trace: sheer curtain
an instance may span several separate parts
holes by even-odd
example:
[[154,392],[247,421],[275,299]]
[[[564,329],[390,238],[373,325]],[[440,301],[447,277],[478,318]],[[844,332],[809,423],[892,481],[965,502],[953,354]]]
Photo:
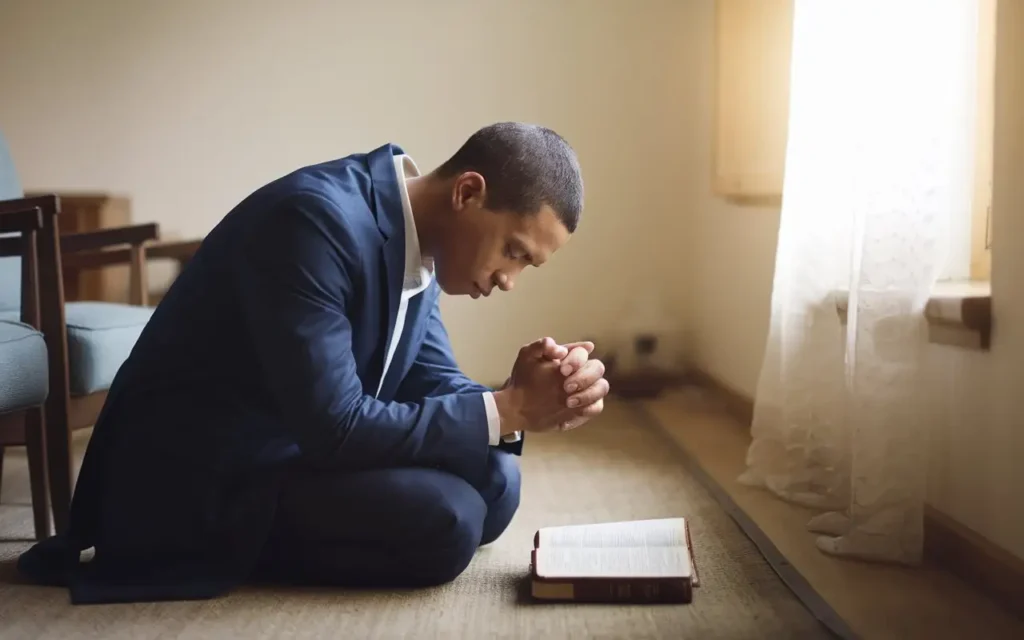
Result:
[[[785,499],[823,510],[808,526],[820,535],[816,545],[829,554],[916,564],[921,557],[929,423],[935,417],[925,403],[927,331],[923,310],[933,285],[940,279],[966,276],[969,264],[969,216],[972,187],[978,0],[795,0],[789,143],[769,335],[757,390],[751,445],[742,482],[766,488]],[[849,299],[845,323],[836,311],[837,298]]]

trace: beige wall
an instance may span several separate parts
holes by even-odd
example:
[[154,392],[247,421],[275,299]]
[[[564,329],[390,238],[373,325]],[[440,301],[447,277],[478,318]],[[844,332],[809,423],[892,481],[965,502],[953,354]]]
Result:
[[486,301],[444,300],[444,313],[463,367],[481,381],[503,381],[519,344],[548,333],[566,341],[613,330],[637,283],[671,292],[666,313],[680,318],[686,302],[677,241],[690,214],[682,194],[706,154],[689,142],[688,130],[698,126],[692,85],[706,55],[693,47],[691,4],[667,0],[631,2],[553,1],[483,2],[472,0],[364,2],[355,1],[153,0],[5,0],[0,6],[0,128],[8,137],[25,185],[32,188],[115,190],[132,196],[136,221],[159,221],[164,232],[193,237],[207,232],[232,205],[260,184],[301,165],[397,141],[427,170],[444,159],[478,126],[504,118],[540,122],[561,131],[578,150],[585,175],[587,206],[584,223],[574,239],[542,273],[526,273],[514,295],[500,295]]
[[[1003,0],[999,16],[995,169],[993,203],[993,284],[996,327],[991,353],[968,353],[935,346],[930,355],[943,387],[933,398],[955,416],[952,428],[931,434],[930,503],[1024,559],[1024,423],[1024,291],[1019,284],[1024,268],[1024,129],[1024,80],[1020,72],[1024,59],[1024,2]],[[739,208],[713,198],[706,187],[699,190],[691,240],[693,281],[690,332],[695,364],[745,394],[754,395],[768,327],[774,255],[779,223],[779,211]],[[707,90],[711,77],[702,75],[702,93]],[[710,122],[710,107],[705,104],[704,122]]]
[[687,296],[693,302],[687,306],[685,320],[690,357],[696,366],[752,397],[767,335],[768,321],[779,213],[770,209],[736,207],[714,196],[712,192],[713,169],[712,162],[715,86],[713,53],[714,47],[714,1],[692,3],[694,26],[695,47],[703,53],[697,66],[693,97],[699,101],[700,115],[692,143],[702,151],[691,198],[694,205],[690,222],[680,240],[690,279]]

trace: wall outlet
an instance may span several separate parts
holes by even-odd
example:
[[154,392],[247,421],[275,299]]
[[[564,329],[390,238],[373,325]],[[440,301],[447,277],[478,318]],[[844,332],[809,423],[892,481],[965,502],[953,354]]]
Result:
[[645,357],[653,355],[657,351],[659,344],[659,340],[657,336],[650,334],[641,334],[634,337],[634,350],[637,355],[641,357]]

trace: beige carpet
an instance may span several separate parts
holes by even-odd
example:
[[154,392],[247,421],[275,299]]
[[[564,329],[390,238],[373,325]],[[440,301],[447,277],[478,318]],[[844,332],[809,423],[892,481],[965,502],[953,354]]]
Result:
[[[271,638],[678,638],[741,640],[747,638],[816,638],[829,636],[788,590],[730,518],[680,464],[676,452],[663,434],[644,425],[626,405],[611,404],[601,420],[571,433],[531,437],[525,450],[522,508],[505,535],[491,547],[482,549],[468,571],[455,582],[440,588],[411,592],[354,592],[319,589],[244,589],[215,601],[81,607],[69,606],[66,591],[17,584],[12,564],[31,532],[26,470],[22,451],[9,451],[0,498],[0,638],[132,638],[204,638],[257,640]],[[693,544],[702,582],[690,606],[531,605],[524,591],[532,534],[540,526],[636,518],[681,516],[692,518]]]

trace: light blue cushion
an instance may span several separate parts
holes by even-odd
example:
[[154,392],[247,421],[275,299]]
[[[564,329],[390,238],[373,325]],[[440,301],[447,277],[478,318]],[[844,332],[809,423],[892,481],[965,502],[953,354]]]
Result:
[[[119,369],[130,353],[153,312],[154,308],[103,302],[71,302],[65,304],[65,314],[67,329],[70,392],[72,396],[81,396],[108,389]],[[0,321],[16,321],[20,317],[19,312],[0,312]]]
[[[74,302],[67,304],[65,310],[68,332],[69,381],[72,395],[87,395],[94,392],[108,389],[116,373],[128,356],[152,313],[152,308],[97,302]],[[17,321],[20,316],[21,257],[0,258],[0,319]],[[23,198],[23,192],[8,145],[0,131],[0,200]],[[0,377],[0,395],[7,392],[5,375],[10,369],[0,355],[0,363],[3,367]],[[38,339],[43,346],[43,380],[46,380],[45,370],[46,364],[45,346],[40,335]],[[5,406],[0,398],[0,407]]]
[[117,372],[129,355],[153,312],[153,308],[101,302],[72,302],[66,304],[66,321],[68,329],[69,384],[72,396],[86,395],[109,388]]
[[[0,311],[9,310],[18,310],[20,305],[21,257],[5,257],[0,259]],[[1,131],[0,133],[0,201],[22,198],[24,194],[7,143]]]
[[28,326],[17,322],[0,321],[0,414],[41,405],[46,401],[48,393],[48,379],[47,350],[42,334]]
[[16,317],[20,317],[21,267],[21,257],[0,257],[0,311],[14,311]]

